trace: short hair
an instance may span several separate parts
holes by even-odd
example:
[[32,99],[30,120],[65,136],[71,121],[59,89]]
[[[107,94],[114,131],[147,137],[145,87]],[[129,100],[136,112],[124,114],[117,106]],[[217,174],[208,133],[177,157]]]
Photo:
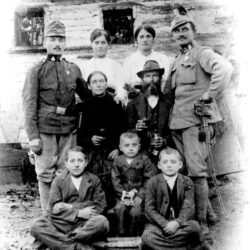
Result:
[[138,142],[140,143],[140,138],[136,132],[132,131],[128,131],[123,133],[120,135],[120,145],[122,141],[122,140],[126,138],[130,139],[137,138],[138,138]]
[[87,79],[87,83],[89,86],[92,77],[96,74],[100,74],[103,75],[104,78],[107,83],[107,78],[106,74],[101,71],[94,71],[90,73]]
[[136,28],[134,35],[135,41],[137,41],[138,36],[141,30],[145,30],[152,35],[153,39],[154,37],[155,39],[156,33],[155,29],[151,26],[147,24],[143,24],[145,25],[141,25]]
[[89,155],[89,151],[84,148],[80,146],[76,146],[69,148],[66,152],[65,157],[65,161],[69,160],[68,159],[69,153],[74,152],[79,152],[83,154],[86,160],[87,159],[88,161]]
[[95,40],[99,37],[104,36],[108,44],[111,41],[109,33],[106,30],[102,29],[94,29],[91,34],[90,36],[90,40],[92,44],[94,41]]
[[162,149],[159,154],[159,157],[158,157],[160,161],[162,155],[165,154],[169,155],[173,154],[177,155],[177,156],[179,160],[179,161],[183,162],[183,160],[182,156],[178,150],[170,147],[165,147],[167,148]]

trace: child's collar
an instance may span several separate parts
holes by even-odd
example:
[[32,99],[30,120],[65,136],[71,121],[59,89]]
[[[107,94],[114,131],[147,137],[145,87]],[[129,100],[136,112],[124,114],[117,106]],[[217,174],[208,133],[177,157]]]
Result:
[[176,175],[172,176],[168,176],[163,173],[164,178],[167,180],[176,180],[178,176],[178,172]]

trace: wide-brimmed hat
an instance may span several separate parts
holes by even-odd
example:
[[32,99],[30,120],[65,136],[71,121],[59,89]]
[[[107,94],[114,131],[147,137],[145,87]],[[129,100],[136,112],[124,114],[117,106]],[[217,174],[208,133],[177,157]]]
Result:
[[49,37],[56,36],[65,37],[65,26],[62,22],[58,21],[53,21],[49,23],[45,26],[45,31],[44,35],[45,37]]
[[159,63],[157,61],[153,60],[148,60],[144,65],[143,70],[138,72],[137,75],[140,78],[142,78],[144,73],[147,72],[155,71],[159,72],[160,76],[162,76],[163,75],[165,70],[163,69],[165,68],[160,68]]
[[187,15],[176,15],[172,22],[171,23],[171,31],[172,33],[174,29],[183,24],[191,22],[189,23],[193,23],[194,27],[195,25],[193,18],[186,14]]

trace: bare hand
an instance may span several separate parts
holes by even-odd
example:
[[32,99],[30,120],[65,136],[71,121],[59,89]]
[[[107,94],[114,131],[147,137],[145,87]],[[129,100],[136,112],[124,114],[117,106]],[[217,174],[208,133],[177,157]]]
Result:
[[92,143],[96,146],[99,146],[101,144],[102,140],[106,139],[105,138],[101,136],[94,135],[94,137],[93,135],[91,139]]
[[172,220],[174,221],[169,221],[166,226],[163,230],[166,234],[172,235],[176,233],[177,229],[181,226],[180,225],[177,221]]
[[116,95],[115,95],[113,99],[118,105],[120,102],[122,102],[122,99]]
[[208,93],[209,92],[205,92],[205,94],[204,92],[200,99],[206,101],[206,100],[210,100],[211,98]]
[[90,206],[79,210],[78,213],[77,217],[84,219],[89,219],[93,216],[97,215],[97,209],[96,211],[95,206]]
[[72,207],[72,204],[65,203],[63,202],[58,202],[60,203],[56,203],[53,207],[53,214],[57,214],[61,211],[67,209],[72,209],[73,205]]
[[160,136],[156,137],[158,138],[153,138],[151,141],[151,146],[152,144],[155,148],[159,148],[163,146],[163,142],[164,142],[163,138]]
[[140,206],[142,202],[142,197],[141,199],[138,195],[137,198],[136,196],[133,202],[133,206],[138,207]]
[[43,142],[39,139],[35,139],[30,141],[29,142],[29,146],[31,151],[32,151],[37,155],[41,155],[43,146],[42,143]]
[[136,126],[136,131],[142,131],[146,129],[147,129],[147,127],[144,121],[142,120],[138,120]]
[[115,150],[111,151],[108,157],[110,159],[115,160],[113,159],[117,158],[118,154],[119,154],[119,150],[117,149],[113,149]]

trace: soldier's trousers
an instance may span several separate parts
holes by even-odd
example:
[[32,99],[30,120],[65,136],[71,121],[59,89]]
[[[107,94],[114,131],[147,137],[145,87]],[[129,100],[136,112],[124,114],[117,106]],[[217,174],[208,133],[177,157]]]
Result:
[[[206,160],[208,156],[208,153],[205,142],[201,142],[198,140],[199,128],[198,126],[193,126],[188,128],[176,130],[172,130],[172,137],[176,147],[180,153],[181,153],[184,158],[188,171],[188,175],[191,177],[206,177],[208,176],[207,169],[207,165]],[[212,129],[212,127],[208,128]]]
[[43,145],[42,154],[36,157],[35,162],[35,169],[39,183],[39,189],[41,205],[43,213],[46,217],[48,202],[50,187],[51,183],[55,176],[59,174],[63,171],[65,167],[64,162],[65,164],[65,155],[68,149],[76,145],[76,134],[70,134],[60,135],[48,134],[40,133],[40,137]]
[[191,220],[186,222],[178,229],[174,235],[165,235],[162,230],[158,227],[154,225],[150,224],[147,225],[142,235],[141,240],[141,249],[144,250],[148,249],[161,250],[167,250],[186,249],[187,245],[190,244],[194,247],[199,245],[200,243],[200,238],[199,234],[200,230],[199,224],[195,221]]
[[88,220],[82,220],[82,222],[76,224],[72,224],[72,231],[68,232],[63,231],[63,226],[59,223],[66,223],[59,221],[51,221],[47,219],[41,218],[34,221],[31,226],[30,232],[33,237],[42,244],[54,250],[73,250],[78,249],[76,244],[89,244],[99,238],[101,238],[108,233],[109,229],[109,224],[106,218],[102,215],[94,216]]

